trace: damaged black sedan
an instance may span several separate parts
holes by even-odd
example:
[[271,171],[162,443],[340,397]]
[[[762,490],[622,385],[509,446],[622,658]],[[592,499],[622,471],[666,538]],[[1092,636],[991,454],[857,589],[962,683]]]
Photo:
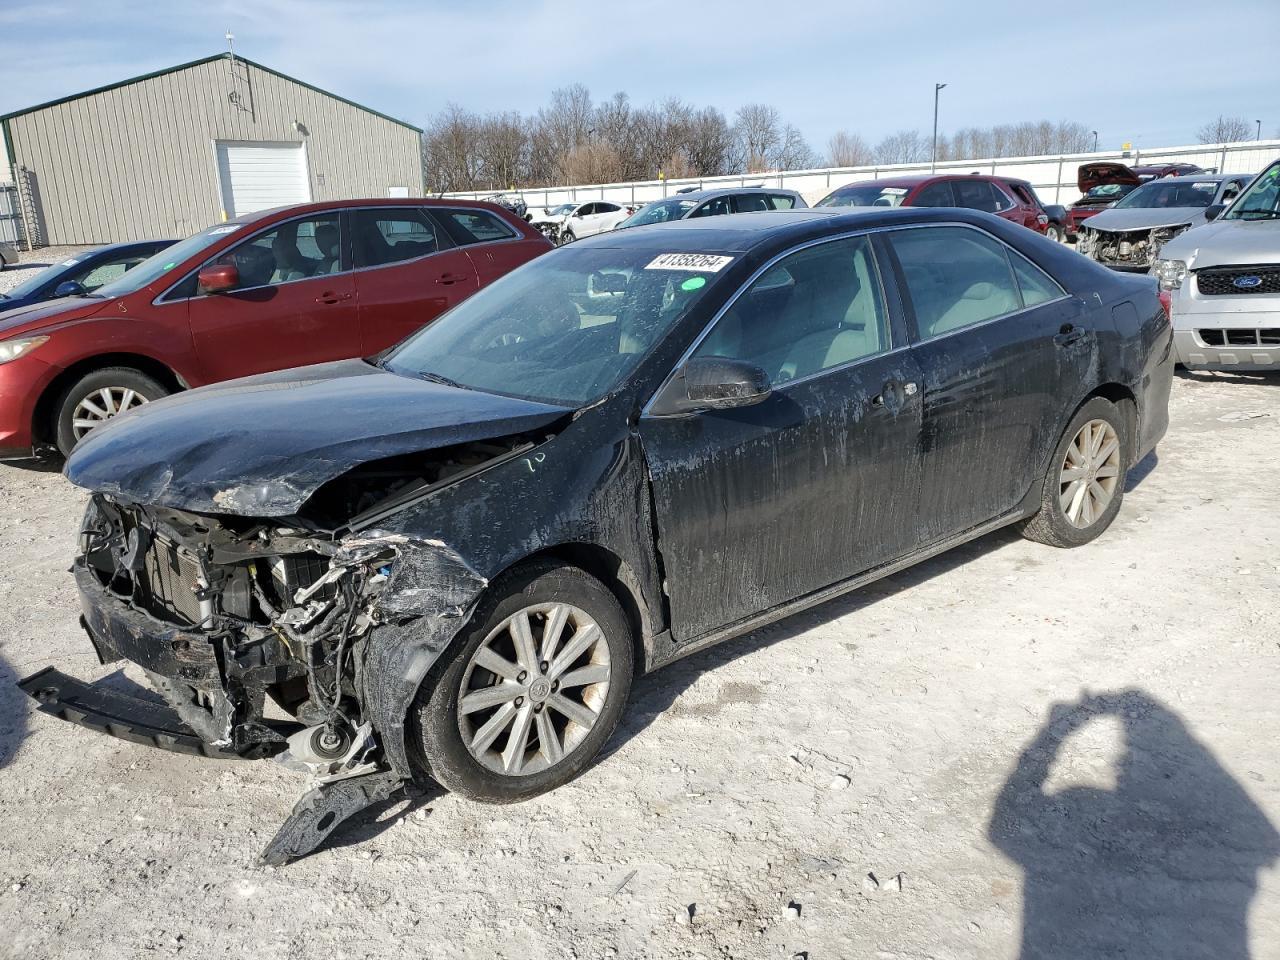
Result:
[[118,736],[214,756],[277,757],[312,775],[311,788],[266,854],[275,863],[309,850],[350,813],[404,785],[431,779],[478,801],[513,802],[561,785],[584,769],[616,728],[634,677],[1011,523],[1048,545],[1079,546],[1102,534],[1120,509],[1126,473],[1164,434],[1172,366],[1170,328],[1151,280],[1115,274],[1017,226],[975,211],[923,209],[790,211],[681,222],[594,237],[540,258],[486,288],[384,356],[280,372],[197,390],[148,405],[90,434],[68,461],[67,477],[93,492],[74,566],[87,634],[104,664],[126,659],[144,669],[161,701],[81,682],[49,668],[22,682],[44,710]]

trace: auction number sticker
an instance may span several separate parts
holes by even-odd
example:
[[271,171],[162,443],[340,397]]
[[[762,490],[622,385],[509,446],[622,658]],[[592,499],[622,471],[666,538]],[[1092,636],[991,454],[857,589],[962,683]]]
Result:
[[881,190],[881,194],[893,196],[905,196],[909,191],[907,188],[894,187],[886,187]]
[[678,270],[717,273],[735,259],[730,256],[690,253],[668,253],[656,256],[644,269],[651,270]]

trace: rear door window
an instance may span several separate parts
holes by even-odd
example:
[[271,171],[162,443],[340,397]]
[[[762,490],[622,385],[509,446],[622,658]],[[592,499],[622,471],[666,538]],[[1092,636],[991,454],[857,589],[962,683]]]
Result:
[[780,210],[792,209],[795,208],[795,198],[788,195],[777,194],[768,196],[769,200],[773,209]]
[[[353,217],[355,263],[358,268],[376,267],[420,258],[453,247],[453,243],[423,210],[411,208],[380,208],[355,210]],[[328,259],[333,268],[324,272],[335,272],[337,260],[335,256]]]
[[1045,272],[1015,251],[1008,254],[1018,283],[1024,306],[1029,307],[1060,298],[1066,295],[1060,286]]
[[1022,309],[1022,299],[1004,246],[993,238],[975,229],[943,226],[894,231],[889,236],[902,268],[909,298],[914,310],[918,335],[924,340],[987,321]]
[[993,213],[1001,208],[997,206],[996,197],[989,183],[983,180],[958,180],[953,182],[953,189],[956,199],[957,206]]
[[765,196],[761,194],[740,194],[735,196],[734,203],[737,212],[741,213],[750,212],[763,212],[770,209]]
[[516,238],[517,234],[514,229],[495,214],[485,210],[447,209],[434,208],[431,212],[434,219],[440,223],[451,240],[458,245],[465,245]]

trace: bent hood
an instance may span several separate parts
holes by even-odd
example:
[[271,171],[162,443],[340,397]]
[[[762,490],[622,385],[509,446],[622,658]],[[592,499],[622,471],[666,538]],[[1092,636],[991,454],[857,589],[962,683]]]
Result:
[[1280,261],[1280,220],[1224,220],[1220,219],[1195,228],[1173,239],[1162,248],[1161,258],[1182,260],[1192,269],[1231,265],[1273,264]]
[[1116,232],[1124,232],[1203,223],[1204,219],[1203,208],[1191,207],[1176,207],[1172,208],[1152,208],[1110,209],[1104,210],[1089,218],[1087,228]]
[[139,408],[94,430],[76,448],[64,468],[68,478],[79,486],[132,501],[206,513],[227,513],[253,517],[280,517],[295,514],[317,488],[361,464],[378,459],[537,430],[570,413],[570,409],[428,382],[393,374],[357,359],[251,377],[180,394]]
[[33,331],[56,323],[87,318],[100,311],[113,300],[77,297],[70,297],[43,301],[24,306],[14,305],[9,301],[0,300],[0,340],[13,332]]

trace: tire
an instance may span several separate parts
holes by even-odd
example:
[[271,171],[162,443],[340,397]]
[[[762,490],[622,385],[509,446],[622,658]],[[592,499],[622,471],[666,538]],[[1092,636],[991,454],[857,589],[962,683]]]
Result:
[[[85,419],[104,420],[115,415],[106,402],[106,393],[111,394],[117,404],[127,403],[129,408],[167,396],[169,390],[154,379],[133,368],[123,367],[106,367],[89,373],[64,392],[58,403],[54,432],[57,446],[64,456],[68,456],[80,438],[92,428],[83,426]],[[93,407],[106,412],[106,417],[99,418],[83,407],[77,417],[77,409],[86,402]]]
[[[1021,533],[1025,538],[1048,545],[1063,548],[1081,546],[1097,538],[1110,526],[1121,506],[1127,469],[1130,459],[1130,441],[1124,417],[1116,406],[1103,398],[1096,397],[1087,401],[1072,418],[1055,449],[1044,480],[1042,501],[1039,511],[1021,524]],[[1102,436],[1096,457],[1089,454],[1081,467],[1071,460],[1079,456],[1081,441],[1095,439],[1100,432]],[[1105,505],[1100,504],[1093,487],[1108,494]],[[1068,471],[1084,471],[1071,480]],[[1082,432],[1090,425],[1090,435],[1086,438]],[[1069,503],[1064,507],[1064,495]]]
[[564,230],[559,235],[557,245],[563,246],[573,242],[577,239],[572,230]]
[[1050,224],[1047,228],[1045,234],[1046,238],[1058,243],[1066,243],[1066,234],[1062,227],[1055,224]]
[[[623,610],[609,589],[581,569],[556,562],[538,561],[515,569],[492,583],[442,665],[424,681],[411,708],[410,720],[425,771],[447,789],[473,800],[501,804],[525,800],[561,786],[585,770],[615,730],[625,706],[634,671],[631,629]],[[515,634],[508,624],[524,611],[531,626],[529,640],[538,657],[557,610],[566,610],[559,632],[560,642],[550,660],[535,664],[541,674],[532,676],[516,651]],[[606,676],[606,681],[549,687],[552,677]],[[460,713],[464,686],[468,697],[480,693],[486,706]],[[557,661],[577,644],[598,636],[590,645],[557,668]],[[579,717],[595,715],[586,725],[559,712],[566,700]],[[514,748],[512,740],[524,728],[526,749]],[[556,746],[544,749],[542,734],[545,726]],[[490,671],[475,659],[505,668],[503,675]],[[505,665],[490,659],[490,653],[503,657]]]

